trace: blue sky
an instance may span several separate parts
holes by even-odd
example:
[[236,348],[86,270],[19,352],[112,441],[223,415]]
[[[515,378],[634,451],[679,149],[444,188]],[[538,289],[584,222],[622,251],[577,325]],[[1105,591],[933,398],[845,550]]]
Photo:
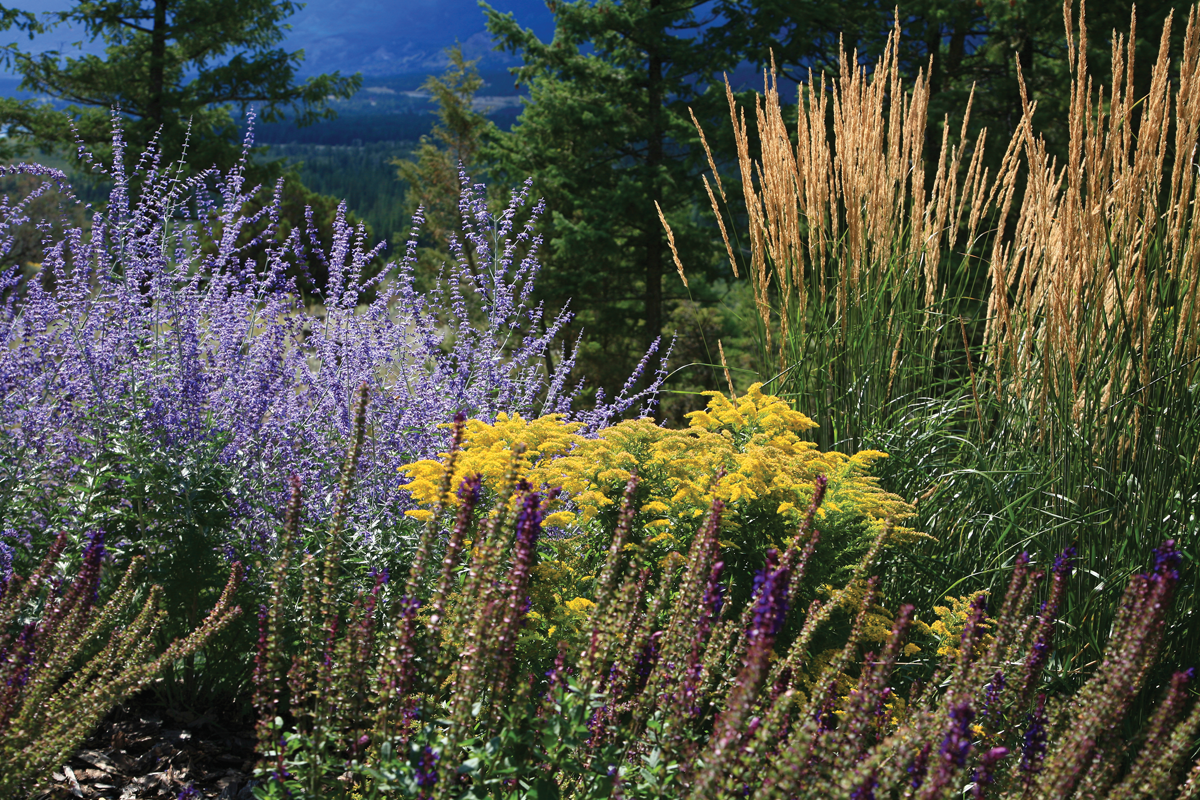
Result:
[[[283,45],[288,50],[304,49],[307,57],[301,74],[340,70],[344,73],[360,71],[369,76],[414,72],[438,72],[445,64],[443,49],[461,40],[468,57],[483,57],[480,68],[509,66],[513,60],[491,50],[492,43],[485,29],[484,14],[475,0],[309,0],[305,8],[288,20],[292,26]],[[501,12],[512,12],[523,26],[531,28],[545,40],[553,34],[553,16],[541,0],[495,0],[491,5]],[[82,31],[63,27],[30,43],[28,38],[11,31],[0,32],[0,45],[18,41],[23,49],[78,51],[73,45],[82,38]],[[36,13],[67,9],[73,4],[59,0],[11,0],[13,6]],[[102,43],[84,43],[84,51],[102,53]]]

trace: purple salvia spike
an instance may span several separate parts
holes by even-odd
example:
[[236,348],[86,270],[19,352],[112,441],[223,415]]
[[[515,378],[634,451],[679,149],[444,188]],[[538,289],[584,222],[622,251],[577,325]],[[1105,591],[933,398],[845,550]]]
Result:
[[973,773],[972,797],[977,799],[985,796],[988,787],[995,782],[995,774],[997,765],[1010,753],[1007,747],[998,746],[990,749],[980,757],[978,766]]
[[1039,694],[1034,708],[1027,718],[1019,766],[1023,784],[1028,792],[1036,777],[1041,770],[1045,756],[1047,739],[1047,718],[1045,710],[1046,694]]
[[957,784],[971,749],[971,723],[975,717],[969,701],[963,700],[950,703],[946,727],[928,780],[924,782],[917,796],[923,800],[931,800],[942,797],[947,787]]

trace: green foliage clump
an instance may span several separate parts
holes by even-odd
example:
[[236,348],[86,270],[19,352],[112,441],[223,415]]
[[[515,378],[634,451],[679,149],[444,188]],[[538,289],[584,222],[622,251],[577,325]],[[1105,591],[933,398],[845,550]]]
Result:
[[[232,553],[246,551],[234,521],[248,506],[238,461],[221,458],[229,435],[213,434],[184,444],[144,430],[134,415],[117,415],[97,408],[90,413],[81,440],[90,444],[90,458],[74,458],[71,469],[52,469],[29,454],[7,449],[14,459],[9,470],[0,473],[0,520],[9,536],[29,541],[38,552],[52,544],[47,531],[65,528],[104,531],[110,560],[122,570],[135,562],[142,590],[156,584],[164,617],[153,629],[159,645],[184,636],[204,622],[205,612],[225,591],[224,577]],[[188,705],[233,703],[247,691],[250,675],[250,655],[255,637],[254,624],[242,618],[223,625],[180,659],[163,664],[164,680],[153,685],[161,700]],[[257,607],[262,586],[249,581],[238,583],[235,602]],[[137,394],[133,406],[150,401]],[[25,557],[21,549],[14,550],[18,560]]]

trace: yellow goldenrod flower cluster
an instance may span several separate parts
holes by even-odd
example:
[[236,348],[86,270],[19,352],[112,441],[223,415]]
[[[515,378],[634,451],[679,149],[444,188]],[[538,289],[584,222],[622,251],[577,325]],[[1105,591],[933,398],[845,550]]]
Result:
[[[934,606],[933,610],[939,619],[930,626],[931,633],[939,639],[937,654],[938,658],[947,661],[957,661],[961,656],[960,646],[964,629],[971,615],[972,605],[979,596],[987,593],[983,591],[960,597],[945,597],[948,606]],[[985,633],[976,644],[974,656],[978,657],[990,647],[994,637],[989,633]],[[991,620],[984,620],[981,626],[986,632],[995,625]]]
[[[529,421],[501,414],[492,425],[476,420],[468,421],[462,452],[456,460],[452,486],[473,472],[482,475],[484,487],[495,487],[508,471],[517,442],[526,445],[519,471],[535,486],[562,486],[563,495],[546,518],[545,525],[583,531],[606,510],[616,509],[631,471],[636,469],[640,479],[638,523],[660,561],[669,553],[685,550],[714,496],[726,502],[726,546],[760,548],[766,544],[779,545],[807,510],[816,476],[827,475],[829,483],[818,521],[857,520],[867,523],[866,537],[873,536],[889,519],[894,525],[914,513],[911,505],[896,495],[881,490],[869,470],[885,453],[866,450],[852,455],[822,451],[801,436],[816,423],[756,385],[735,402],[713,391],[707,409],[692,413],[688,429],[666,430],[649,419],[627,421],[600,431],[595,439],[577,435],[580,426],[553,415]],[[444,469],[442,461],[425,460],[400,468],[411,480],[404,486],[420,504],[435,504]],[[892,542],[905,541],[920,535],[896,524]],[[778,540],[768,543],[746,540],[767,530]],[[746,531],[749,522],[756,522],[754,533]]]
[[[811,503],[815,478],[825,474],[829,484],[816,521],[826,545],[848,554],[872,541],[888,522],[893,526],[890,544],[905,544],[925,535],[899,525],[915,509],[899,496],[882,490],[870,473],[872,465],[886,454],[867,450],[852,455],[821,451],[803,435],[816,424],[756,384],[734,402],[714,391],[705,410],[691,413],[688,429],[668,430],[647,419],[626,421],[602,430],[592,439],[577,434],[580,426],[554,414],[532,420],[501,414],[490,424],[477,420],[467,421],[462,447],[454,460],[450,486],[457,486],[467,475],[478,474],[493,498],[508,494],[503,482],[516,474],[538,488],[561,487],[562,493],[547,504],[544,525],[565,533],[555,542],[556,558],[535,568],[530,619],[546,637],[573,638],[586,622],[585,596],[609,546],[617,509],[632,471],[638,474],[637,510],[628,548],[641,550],[648,561],[661,567],[685,554],[715,496],[725,502],[720,541],[735,572],[753,568],[767,547],[785,548]],[[446,461],[424,460],[400,468],[409,481],[403,486],[423,508],[408,513],[425,520],[439,501]]]

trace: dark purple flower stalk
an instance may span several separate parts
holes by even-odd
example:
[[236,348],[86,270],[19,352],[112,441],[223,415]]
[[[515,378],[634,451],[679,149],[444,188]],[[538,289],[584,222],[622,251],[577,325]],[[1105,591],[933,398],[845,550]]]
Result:
[[430,746],[426,745],[422,750],[414,772],[414,779],[420,791],[418,797],[426,800],[432,796],[432,792],[438,781],[438,763],[440,759],[440,754],[434,751]]
[[[837,729],[836,738],[830,741],[828,748],[843,754],[849,759],[860,760],[881,736],[880,727],[886,715],[885,704],[892,691],[887,684],[900,654],[914,615],[914,606],[906,604],[899,611],[884,649],[878,658],[869,652],[865,657],[860,678],[845,705],[843,718]],[[825,721],[819,720],[821,729],[827,729]]]
[[[788,611],[788,593],[790,570],[786,565],[780,566],[778,552],[772,548],[766,553],[767,562],[764,568],[755,575],[753,594],[755,604],[751,625],[746,634],[750,650],[772,646],[775,638],[781,630]],[[752,656],[747,655],[748,663]]]
[[81,570],[76,580],[80,587],[79,591],[85,611],[99,601],[99,591],[101,567],[106,554],[104,543],[105,536],[103,530],[93,530],[86,535],[87,544],[84,549]]
[[969,701],[961,700],[950,705],[946,726],[932,772],[927,782],[922,785],[919,797],[932,799],[941,797],[946,788],[952,785],[960,776],[971,748],[971,724],[975,716]]
[[764,568],[756,575],[752,597],[749,627],[745,632],[746,650],[742,668],[735,680],[724,707],[715,721],[704,759],[708,769],[698,779],[697,794],[702,795],[718,781],[725,765],[737,756],[745,739],[744,725],[767,676],[776,636],[782,628],[788,609],[788,593],[791,571],[788,565],[780,563],[778,552],[773,548],[768,551]]
[[1175,726],[1186,707],[1189,686],[1195,675],[1195,668],[1174,672],[1164,700],[1159,703],[1149,724],[1142,752],[1147,754],[1160,752],[1165,748]]
[[868,776],[850,793],[850,800],[876,800],[875,790],[878,786],[878,780],[873,776]]
[[1000,697],[1006,687],[1006,680],[1002,670],[997,670],[990,681],[985,687],[986,692],[981,716],[985,718],[1000,715]]
[[820,474],[814,481],[814,494],[804,520],[783,558],[783,565],[792,570],[791,584],[789,588],[789,597],[796,597],[805,573],[820,538],[820,533],[815,527],[816,515],[824,499],[828,485],[828,477]]
[[0,600],[3,600],[13,575],[13,549],[11,545],[0,540]]
[[[1073,791],[1104,749],[1103,744],[1110,731],[1124,718],[1142,685],[1161,645],[1166,619],[1179,579],[1180,556],[1173,540],[1168,540],[1155,551],[1154,571],[1134,576],[1124,594],[1101,665],[1079,694],[1075,704],[1079,711],[1073,724],[1046,760],[1045,768],[1039,782],[1039,791],[1067,795]],[[1098,769],[1107,769],[1107,765],[1100,764]]]
[[918,789],[924,784],[928,770],[928,760],[932,749],[932,745],[926,744],[920,750],[906,769],[909,779],[909,783],[913,789]]
[[977,798],[983,798],[987,787],[995,782],[995,771],[997,766],[1009,753],[1008,747],[992,747],[980,757],[979,764],[973,775],[972,797]]
[[1058,612],[1067,581],[1072,572],[1072,563],[1076,552],[1074,547],[1068,547],[1055,559],[1052,569],[1052,579],[1049,598],[1042,605],[1038,615],[1031,648],[1026,658],[1016,702],[1016,708],[1022,708],[1027,705],[1032,692],[1036,686],[1053,649],[1053,636]]
[[520,500],[521,507],[517,515],[511,568],[507,579],[506,596],[501,602],[502,616],[496,620],[496,629],[488,634],[494,638],[495,644],[492,651],[498,664],[498,675],[494,688],[495,697],[505,696],[513,667],[513,649],[531,603],[528,594],[529,577],[536,555],[536,543],[541,531],[542,511],[540,494],[529,490],[528,484],[522,481]]
[[1038,694],[1034,709],[1027,717],[1019,768],[1023,776],[1022,781],[1027,790],[1031,787],[1036,776],[1041,770],[1045,755],[1047,742],[1046,717],[1045,707],[1046,703],[1046,694]]
[[[437,631],[443,620],[445,605],[454,577],[454,571],[474,517],[474,513],[482,493],[482,477],[475,473],[463,479],[457,491],[460,503],[453,528],[442,561],[442,568],[437,587],[430,602],[432,608],[428,623],[431,633]],[[416,590],[415,576],[410,574],[410,593]]]
[[960,642],[961,654],[959,664],[959,671],[964,673],[975,657],[974,651],[985,633],[984,624],[987,618],[987,595],[979,594],[972,600],[968,617],[963,629]]
[[701,605],[700,617],[696,625],[686,666],[676,692],[675,705],[680,708],[685,716],[694,717],[700,713],[699,699],[697,694],[702,671],[702,658],[712,629],[720,614],[724,601],[724,587],[719,583],[725,564],[719,561],[712,566]]

